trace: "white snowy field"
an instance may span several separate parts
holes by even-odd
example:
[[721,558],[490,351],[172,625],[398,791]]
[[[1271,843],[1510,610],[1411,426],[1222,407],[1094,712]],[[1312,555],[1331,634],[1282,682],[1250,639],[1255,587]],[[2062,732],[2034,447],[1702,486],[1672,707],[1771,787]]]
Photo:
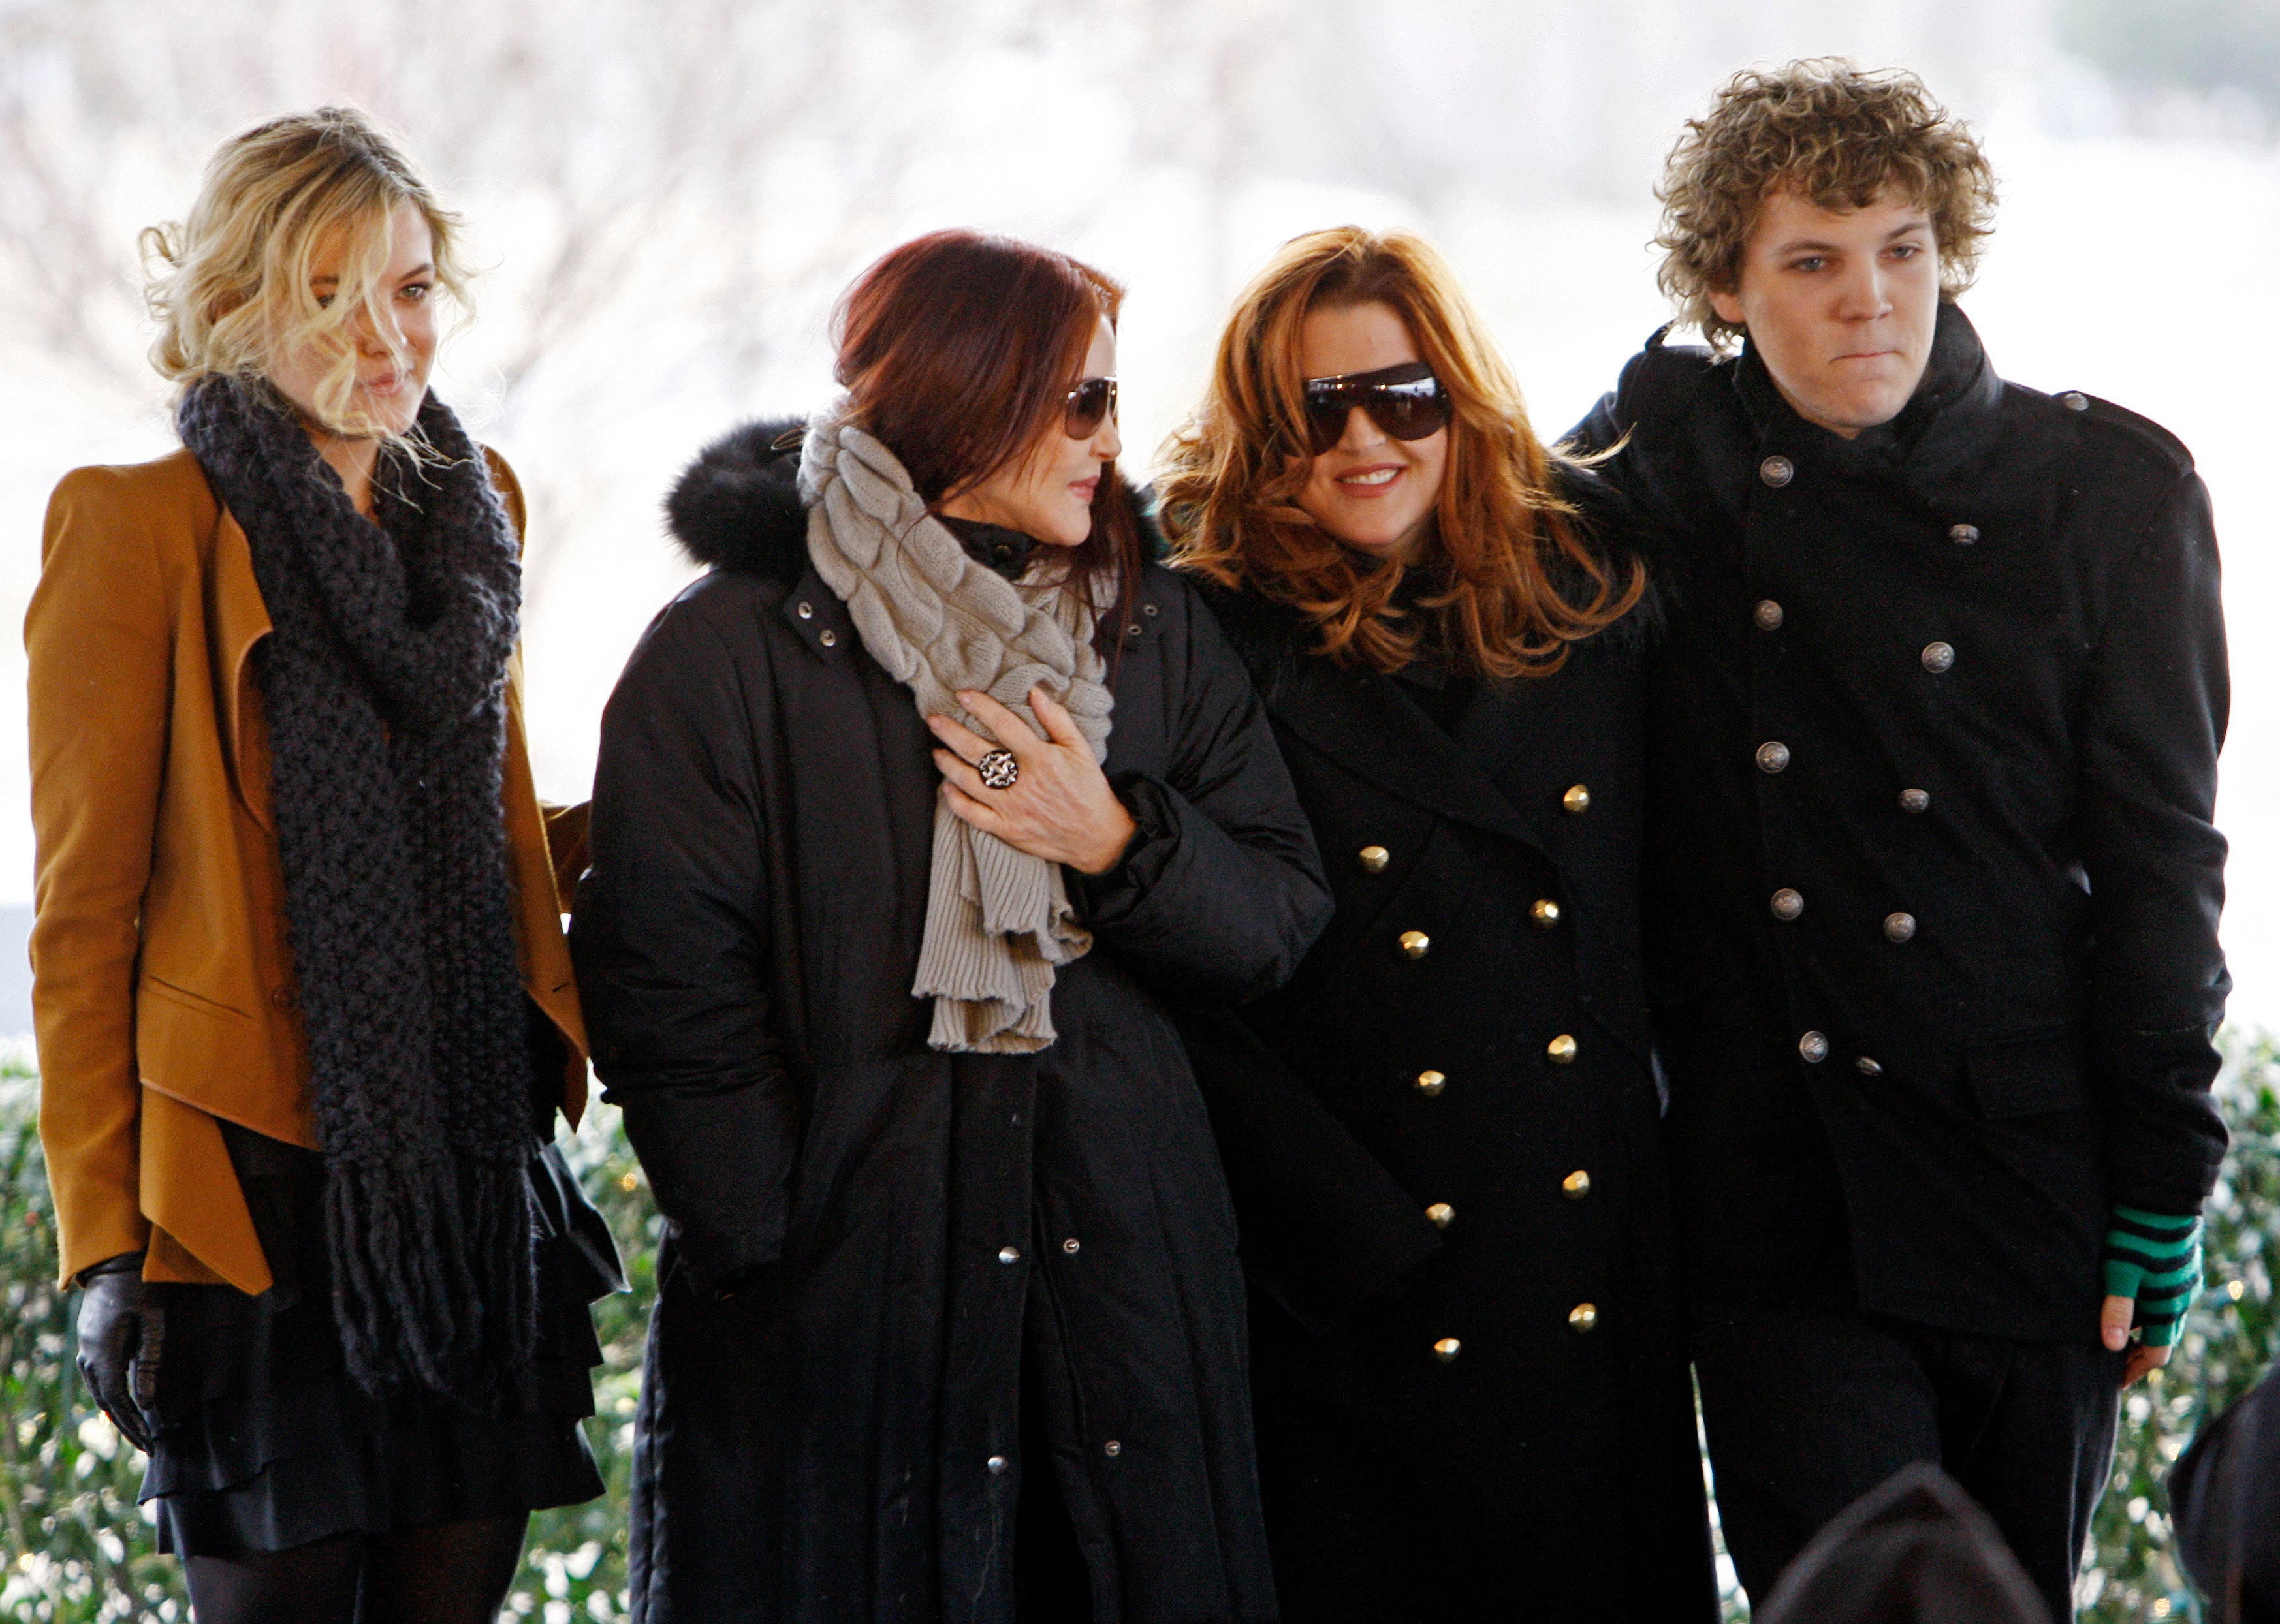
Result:
[[[2272,386],[2258,359],[2280,250],[2280,156],[2267,149],[2057,137],[1995,119],[1984,129],[2004,183],[2004,212],[1980,282],[1965,302],[2005,375],[2045,389],[2083,388],[2161,420],[2194,449],[2215,496],[2226,559],[2235,695],[2219,816],[2233,844],[2225,938],[2236,980],[2236,1018],[2280,1026],[2280,501],[2271,489]],[[1456,264],[1510,352],[1540,431],[1556,435],[1582,413],[1663,316],[1645,245],[1654,218],[1643,189],[1637,206],[1524,205],[1485,190],[1444,196],[1431,214],[1384,193],[1264,180],[1241,184],[1214,216],[1190,172],[1167,167],[1129,172],[1116,196],[1058,240],[1128,282],[1121,358],[1128,467],[1137,474],[1200,387],[1228,287],[1290,234],[1341,221],[1411,225],[1435,236]],[[670,345],[585,343],[561,361],[597,371],[578,410],[525,412],[492,432],[510,460],[551,481],[533,536],[526,635],[532,734],[542,793],[571,801],[588,792],[600,706],[642,626],[689,575],[662,535],[657,503],[678,467],[703,440],[745,415],[803,410],[830,387],[820,307],[793,313],[797,331],[764,373],[739,381],[650,373],[647,357],[675,353]],[[29,361],[0,372],[0,620],[16,627],[36,576],[40,517],[54,480],[80,463],[142,459],[171,447],[155,387],[140,412],[75,387],[61,366]],[[924,210],[899,212],[891,231],[847,254],[846,272],[911,231],[951,222],[1038,232],[1036,158],[1002,152],[1002,171],[963,165]],[[0,906],[29,901],[32,878],[19,639],[0,641]],[[480,402],[485,364],[479,328],[439,386]],[[512,241],[485,240],[495,260],[512,261]]]

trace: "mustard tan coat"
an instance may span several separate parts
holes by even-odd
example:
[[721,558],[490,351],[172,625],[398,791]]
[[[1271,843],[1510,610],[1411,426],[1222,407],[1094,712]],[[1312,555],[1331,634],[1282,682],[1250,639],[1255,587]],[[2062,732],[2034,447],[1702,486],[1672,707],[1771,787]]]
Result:
[[[142,466],[75,469],[55,489],[44,529],[42,575],[27,619],[33,811],[37,846],[33,1000],[42,1078],[41,1128],[58,1220],[61,1274],[147,1245],[146,1278],[267,1289],[272,1280],[218,1126],[226,1120],[284,1142],[315,1148],[306,1050],[286,935],[284,889],[273,823],[266,726],[249,655],[271,627],[242,527],[219,503],[190,454],[180,451]],[[561,1106],[574,1123],[584,1104],[584,1035],[560,922],[559,881],[583,849],[583,810],[541,812],[522,733],[520,659],[509,670],[504,795],[520,960],[528,993],[567,1040]],[[524,503],[510,468],[489,453],[494,479],[520,533]]]

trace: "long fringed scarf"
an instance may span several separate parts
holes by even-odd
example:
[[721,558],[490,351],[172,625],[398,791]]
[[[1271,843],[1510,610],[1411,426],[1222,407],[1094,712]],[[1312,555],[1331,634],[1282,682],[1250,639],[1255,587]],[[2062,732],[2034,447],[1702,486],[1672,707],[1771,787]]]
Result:
[[[958,690],[985,690],[1044,735],[1027,704],[1030,689],[1041,685],[1068,710],[1098,759],[1105,759],[1113,704],[1101,657],[1092,645],[1095,610],[1072,586],[1011,583],[974,561],[949,529],[928,514],[902,464],[887,447],[849,420],[844,402],[810,422],[804,444],[799,488],[809,510],[808,548],[818,573],[845,604],[868,653],[911,690],[921,715],[949,715],[986,738],[990,731],[957,702]],[[929,1046],[948,1051],[1031,1053],[1055,1041],[1049,999],[1058,967],[1083,955],[1092,943],[1068,902],[1062,869],[959,820],[937,795],[928,905],[913,996],[934,1001]]]
[[430,394],[415,429],[434,454],[416,460],[384,453],[374,480],[378,525],[358,515],[284,402],[264,382],[214,377],[192,389],[177,412],[181,435],[245,535],[273,627],[253,656],[270,735],[273,816],[325,1179],[326,1235],[335,1314],[350,1374],[376,1395],[414,1382],[482,1409],[495,1406],[508,1374],[529,1361],[535,1334],[535,1258],[524,1167],[534,1148],[528,1055],[502,804],[506,667],[517,633],[520,573],[514,534],[479,453],[450,409]]

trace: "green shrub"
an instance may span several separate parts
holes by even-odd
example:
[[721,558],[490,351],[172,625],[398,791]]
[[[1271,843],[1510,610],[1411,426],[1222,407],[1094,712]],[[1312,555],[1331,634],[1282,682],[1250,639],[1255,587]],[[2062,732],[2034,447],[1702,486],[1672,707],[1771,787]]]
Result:
[[[0,1057],[0,1618],[73,1624],[132,1619],[188,1620],[177,1565],[155,1552],[152,1527],[135,1508],[142,1460],[91,1405],[72,1361],[72,1300],[54,1288],[54,1227],[35,1129],[35,1089],[28,1066]],[[2201,1421],[2245,1392],[2280,1350],[2274,1281],[2280,1273],[2280,1039],[2232,1034],[2218,1096],[2234,1135],[2234,1149],[2208,1209],[2208,1285],[2183,1335],[2174,1367],[2131,1390],[2125,1405],[2111,1489],[2099,1509],[2081,1589],[2085,1624],[2200,1619],[2200,1605],[2175,1565],[2163,1477]],[[597,1105],[565,1151],[617,1234],[633,1289],[596,1306],[606,1364],[597,1374],[597,1415],[586,1428],[609,1493],[589,1505],[538,1514],[504,1617],[562,1624],[621,1618],[627,1611],[625,1510],[643,1332],[653,1296],[657,1220],[614,1110]],[[1728,1617],[1746,1620],[1741,1598],[1729,1595]]]
[[[128,1620],[188,1620],[187,1594],[175,1559],[157,1553],[154,1527],[136,1507],[142,1459],[93,1405],[74,1367],[72,1296],[57,1289],[54,1222],[36,1131],[36,1086],[28,1066],[0,1058],[0,1619],[73,1624]],[[633,1289],[597,1305],[596,1318],[607,1362],[597,1374],[597,1416],[585,1426],[608,1492],[601,1500],[535,1515],[505,1619],[531,1618],[552,1624],[619,1619],[627,1612],[625,1509],[643,1332],[654,1289],[655,1222],[645,1187],[612,1109],[597,1105],[565,1151],[614,1228]]]

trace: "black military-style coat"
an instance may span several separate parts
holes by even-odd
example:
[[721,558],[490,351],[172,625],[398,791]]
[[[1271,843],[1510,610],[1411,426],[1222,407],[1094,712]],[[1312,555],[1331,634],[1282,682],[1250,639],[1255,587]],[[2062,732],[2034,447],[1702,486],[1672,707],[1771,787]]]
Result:
[[1187,1023],[1235,1197],[1252,1290],[1253,1389],[1270,1543],[1286,1617],[1313,1620],[1558,1616],[1669,1621],[1716,1617],[1640,962],[1637,916],[1641,769],[1636,637],[1626,626],[1580,646],[1556,676],[1478,689],[1446,732],[1392,677],[1329,663],[1290,612],[1256,596],[1211,599],[1252,671],[1323,853],[1337,912],[1290,985],[1236,1015]]
[[1786,1305],[1821,1293],[1924,1324],[2037,1341],[2095,1336],[2109,1203],[2180,1213],[2198,1210],[2226,1145],[2208,1091],[2227,980],[2216,935],[2225,844],[2210,822],[2229,690],[2209,500],[2184,446],[2146,420],[2078,392],[2050,396],[2001,380],[1959,307],[1944,304],[1924,382],[1899,419],[1848,442],[1807,424],[1786,405],[1754,351],[1729,361],[1652,342],[1578,432],[1589,445],[1624,444],[1606,470],[1665,532],[1670,625],[1650,668],[1650,944],[1697,1310]]
[[[1293,969],[1329,906],[1310,837],[1249,681],[1182,580],[1152,566],[1121,649],[1106,767],[1142,829],[1119,869],[1073,886],[1095,946],[1059,974],[1051,997],[1058,1041],[1036,1057],[951,1056],[928,1049],[928,1006],[913,997],[938,778],[912,696],[867,654],[842,604],[809,566],[793,454],[773,450],[781,424],[736,433],[700,458],[671,504],[683,544],[714,568],[660,613],[632,658],[606,711],[593,812],[591,868],[580,889],[571,938],[596,1059],[671,1228],[639,1414],[631,1522],[635,1616],[660,1623],[1009,1620],[1015,1506],[1024,1473],[1054,1472],[1093,1574],[1096,1618],[1145,1624],[1275,1617],[1253,1465],[1240,1265],[1210,1128],[1163,998],[1227,1003],[1269,990]],[[1025,1386],[1051,1443],[1031,1459],[1021,1448]]]

